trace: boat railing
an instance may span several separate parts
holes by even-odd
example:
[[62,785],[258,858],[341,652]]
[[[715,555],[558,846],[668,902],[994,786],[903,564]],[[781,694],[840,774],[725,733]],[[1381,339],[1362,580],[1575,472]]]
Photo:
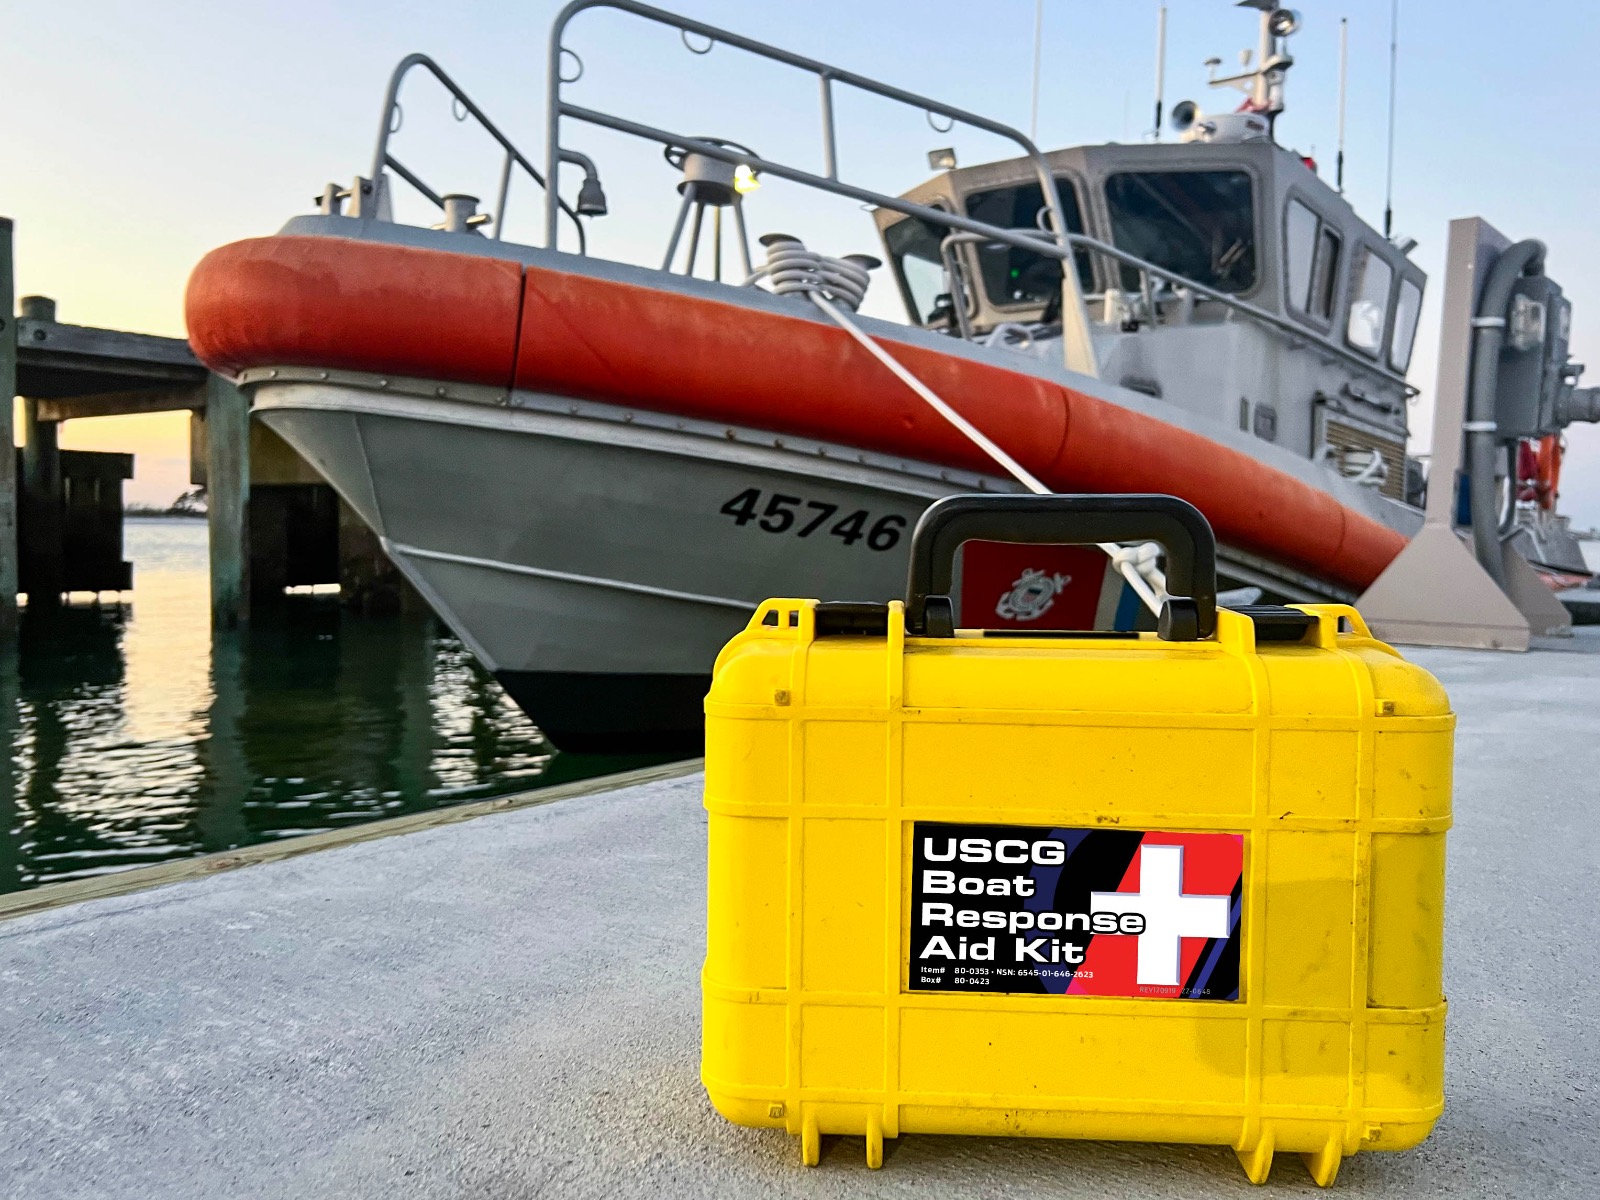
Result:
[[[1020,147],[1035,169],[1054,229],[1068,228],[1055,178],[1037,145],[1017,129],[945,103],[691,19],[630,0],[573,0],[555,18],[549,42],[546,165],[546,246],[556,249],[560,212],[559,179],[561,162],[569,160],[561,144],[561,119],[570,118],[814,188],[1020,248],[1039,250],[1040,241],[1029,233],[992,226],[960,214],[861,187],[840,179],[833,98],[835,86],[845,86],[925,112],[929,118],[951,123],[937,127],[943,131],[957,123],[1007,139]],[[582,71],[581,58],[562,41],[572,17],[591,8],[610,8],[677,30],[693,53],[707,52],[688,43],[690,36],[727,46],[813,75],[819,80],[824,174],[820,175],[710,141],[684,135],[567,102],[562,96],[562,85],[576,82]],[[1063,354],[1068,369],[1093,376],[1098,373],[1075,271],[1062,270]],[[1051,248],[1063,260],[1068,251],[1058,245]],[[563,70],[570,59],[575,73]]]
[[[1408,398],[1417,394],[1419,389],[1388,374],[1368,360],[1344,348],[1318,339],[1276,314],[1230,294],[1208,286],[1100,240],[1082,234],[1068,233],[1064,248],[1050,231],[1018,229],[1011,231],[1034,238],[1031,250],[1066,261],[1076,250],[1103,256],[1138,271],[1142,312],[1153,326],[1189,323],[1195,299],[1216,302],[1228,310],[1284,336],[1294,347],[1309,346],[1388,384],[1399,383]],[[952,306],[962,338],[972,340],[974,335],[965,288],[965,275],[955,254],[957,246],[993,244],[994,239],[960,229],[946,236],[941,243],[943,266],[952,288]],[[1163,321],[1161,303],[1153,279],[1171,284],[1179,303],[1179,319]]]
[[[546,187],[546,178],[449,75],[426,54],[414,53],[402,59],[392,73],[387,88],[370,177],[375,187],[380,185],[385,169],[391,170],[441,210],[445,210],[445,199],[389,151],[390,138],[400,129],[404,114],[398,96],[403,79],[415,68],[420,67],[430,74],[451,94],[453,116],[464,122],[469,114],[495,140],[504,152],[496,200],[492,213],[494,240],[502,240],[505,214],[514,168],[519,167],[541,188]],[[586,233],[578,213],[555,194],[554,189],[546,189],[559,207],[551,212],[565,212],[576,228],[581,252],[586,253]],[[568,154],[567,161],[587,162],[580,155]]]

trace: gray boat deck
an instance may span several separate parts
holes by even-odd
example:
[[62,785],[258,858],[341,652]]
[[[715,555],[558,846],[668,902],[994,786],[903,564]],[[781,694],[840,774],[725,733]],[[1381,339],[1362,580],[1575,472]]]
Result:
[[[558,801],[0,922],[0,1194],[9,1197],[268,1197],[1063,1196],[1196,1197],[1251,1192],[1228,1149],[909,1136],[891,1145],[884,1170],[868,1172],[859,1139],[827,1143],[821,1168],[803,1170],[790,1137],[729,1127],[710,1110],[698,1082],[698,974],[704,932],[703,825],[698,774]],[[1530,655],[1414,651],[1448,686],[1460,715],[1455,829],[1450,846],[1447,977],[1451,1008],[1446,1112],[1431,1140],[1413,1153],[1359,1155],[1345,1163],[1336,1189],[1346,1197],[1600,1197],[1600,968],[1596,786],[1600,776],[1600,628]],[[1280,1156],[1267,1192],[1315,1191],[1295,1156]]]

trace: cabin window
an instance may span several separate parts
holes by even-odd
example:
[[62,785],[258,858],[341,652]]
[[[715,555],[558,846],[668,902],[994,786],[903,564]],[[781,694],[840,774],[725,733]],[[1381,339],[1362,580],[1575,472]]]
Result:
[[1386,324],[1389,295],[1393,276],[1393,267],[1370,248],[1364,253],[1354,297],[1351,302],[1347,321],[1346,338],[1350,345],[1363,352],[1376,357],[1381,349]]
[[1318,240],[1318,253],[1310,308],[1308,312],[1325,321],[1332,320],[1339,275],[1338,271],[1340,258],[1341,238],[1333,228],[1325,223],[1321,228]]
[[[979,245],[978,258],[981,283],[991,304],[999,308],[1033,306],[1058,298],[1060,289],[1059,260],[1024,249],[993,243]],[[968,217],[1004,229],[1038,230],[1045,220],[1040,216],[1045,204],[1042,187],[1036,182],[970,194],[965,201]],[[1085,232],[1076,188],[1070,179],[1057,179],[1057,186],[1070,234]],[[1092,266],[1087,252],[1080,249],[1074,254],[1081,289],[1085,292],[1093,290]]]
[[884,229],[884,240],[895,270],[909,314],[917,323],[927,325],[941,314],[940,298],[949,294],[950,288],[940,253],[941,242],[951,230],[934,222],[915,217],[908,217]]
[[1285,221],[1286,281],[1288,300],[1296,308],[1306,312],[1309,308],[1319,220],[1312,210],[1297,200],[1291,200],[1287,207]]
[[[1129,172],[1110,176],[1104,187],[1116,247],[1200,284],[1228,293],[1247,292],[1255,286],[1257,277],[1252,188],[1250,176],[1244,171]],[[1139,287],[1139,272],[1125,265],[1122,269],[1123,288],[1131,290]]]
[[1409,279],[1402,279],[1399,288],[1395,319],[1389,350],[1390,365],[1397,371],[1403,374],[1408,370],[1421,307],[1423,292],[1419,284]]
[[1338,234],[1311,209],[1299,200],[1291,199],[1285,212],[1285,276],[1287,301],[1291,309],[1325,322],[1331,318],[1336,290],[1340,240]]

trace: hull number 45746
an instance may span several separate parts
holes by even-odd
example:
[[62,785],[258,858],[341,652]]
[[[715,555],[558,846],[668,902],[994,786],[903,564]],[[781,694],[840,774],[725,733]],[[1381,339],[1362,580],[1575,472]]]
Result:
[[839,505],[780,493],[763,494],[759,489],[749,488],[727,501],[719,510],[741,527],[753,521],[765,532],[777,535],[790,534],[805,539],[825,530],[825,535],[839,538],[847,547],[863,541],[869,549],[882,552],[897,546],[907,519],[897,514],[882,515],[875,520],[867,510],[858,509],[834,520],[841,510]]

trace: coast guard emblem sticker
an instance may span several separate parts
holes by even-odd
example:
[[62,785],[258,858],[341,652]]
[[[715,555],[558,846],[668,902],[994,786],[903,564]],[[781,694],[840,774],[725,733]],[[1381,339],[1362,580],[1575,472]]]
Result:
[[1096,546],[988,542],[975,539],[964,543],[959,552],[958,623],[964,627],[1027,630],[1087,630],[1106,626],[1099,613],[1106,599],[1107,578],[1114,576],[1119,593],[1121,577],[1110,568],[1107,556]]
[[1157,999],[1238,1000],[1242,907],[1243,835],[916,822],[913,828],[907,974],[909,990],[1108,996]]
[[1048,574],[1039,568],[1026,568],[1008,591],[1000,597],[995,610],[997,615],[1008,620],[1027,622],[1035,621],[1051,608],[1058,594],[1064,592],[1072,578],[1058,573]]

